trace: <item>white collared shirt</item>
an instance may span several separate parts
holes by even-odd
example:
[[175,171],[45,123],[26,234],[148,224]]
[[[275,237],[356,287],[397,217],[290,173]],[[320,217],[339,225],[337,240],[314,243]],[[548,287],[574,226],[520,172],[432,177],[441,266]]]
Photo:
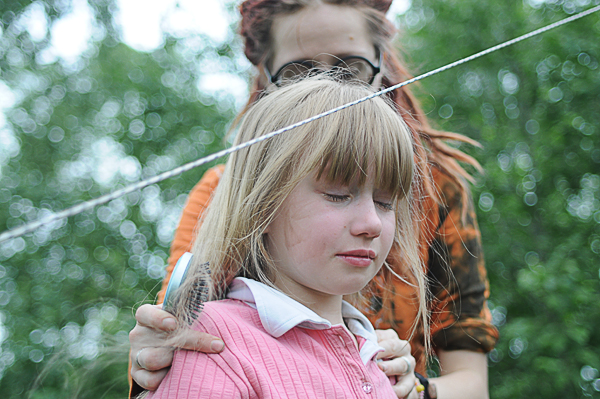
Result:
[[[273,337],[278,338],[296,326],[302,328],[318,330],[328,329],[333,326],[329,321],[323,318],[310,309],[281,292],[260,282],[250,279],[239,277],[232,281],[227,298],[243,301],[257,310],[264,329]],[[378,343],[374,328],[367,318],[357,309],[345,301],[342,301],[342,316],[346,325],[353,335],[363,337],[365,341],[359,352],[364,365],[379,352],[384,350]]]

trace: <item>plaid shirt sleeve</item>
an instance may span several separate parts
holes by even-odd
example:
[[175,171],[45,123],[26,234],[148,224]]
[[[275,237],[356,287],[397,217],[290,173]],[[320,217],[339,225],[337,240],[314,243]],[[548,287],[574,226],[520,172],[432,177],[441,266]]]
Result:
[[438,224],[429,247],[427,257],[428,278],[431,295],[429,306],[431,313],[431,330],[432,342],[435,349],[454,350],[469,350],[487,353],[493,349],[498,338],[498,331],[491,321],[491,314],[486,302],[489,295],[489,287],[482,248],[480,232],[477,223],[473,201],[469,192],[467,207],[464,215],[462,199],[457,185],[439,171],[434,178],[443,197],[444,206],[438,206]]

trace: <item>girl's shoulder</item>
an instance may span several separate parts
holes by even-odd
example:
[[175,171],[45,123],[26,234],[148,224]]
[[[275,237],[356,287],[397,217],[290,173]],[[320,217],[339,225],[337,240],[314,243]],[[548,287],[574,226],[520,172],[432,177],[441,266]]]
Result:
[[234,330],[255,331],[259,332],[264,331],[257,310],[246,303],[242,301],[233,299],[222,299],[224,300],[211,301],[204,303],[202,311],[198,316],[192,327],[193,329],[219,336],[224,334],[229,335]]

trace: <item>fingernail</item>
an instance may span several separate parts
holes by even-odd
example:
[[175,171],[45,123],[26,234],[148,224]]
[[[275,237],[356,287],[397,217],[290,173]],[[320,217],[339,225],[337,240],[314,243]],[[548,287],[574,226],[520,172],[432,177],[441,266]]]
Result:
[[177,323],[175,319],[171,318],[167,318],[163,320],[163,325],[166,329],[173,330],[177,327]]
[[223,350],[224,346],[224,345],[223,341],[219,340],[213,340],[211,343],[211,350],[215,352],[219,352]]
[[379,368],[384,372],[387,370],[387,366],[386,365],[382,363],[378,363]]

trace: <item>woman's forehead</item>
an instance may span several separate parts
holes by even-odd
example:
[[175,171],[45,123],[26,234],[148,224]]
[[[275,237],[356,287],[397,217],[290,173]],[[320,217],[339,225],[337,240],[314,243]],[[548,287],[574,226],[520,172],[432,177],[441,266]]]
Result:
[[371,38],[369,34],[365,17],[355,8],[325,4],[321,4],[317,6],[308,7],[290,15],[283,15],[275,18],[271,31],[273,38],[273,55],[269,66],[272,70],[276,70],[286,63],[299,60],[312,59],[328,64],[339,58],[354,55],[362,56],[376,63],[376,52]]

